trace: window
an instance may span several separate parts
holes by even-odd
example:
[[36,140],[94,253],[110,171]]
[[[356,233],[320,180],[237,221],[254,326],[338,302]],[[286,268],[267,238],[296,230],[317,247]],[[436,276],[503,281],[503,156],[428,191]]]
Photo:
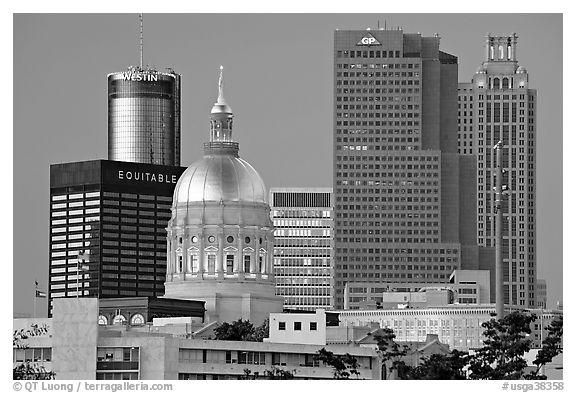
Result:
[[310,330],[312,331],[316,331],[317,329],[317,322],[310,322]]
[[299,331],[302,330],[302,323],[300,322],[294,322],[294,329],[295,331]]
[[212,254],[209,254],[208,257],[208,273],[210,274],[214,274],[215,272],[216,255]]
[[233,273],[234,259],[234,255],[229,254],[227,255],[226,256],[226,272],[227,274],[231,274]]
[[198,255],[196,254],[190,254],[190,256],[192,272],[198,272]]
[[278,329],[284,331],[286,330],[286,323],[284,322],[279,322]]
[[250,271],[251,258],[250,255],[244,255],[244,272],[249,273]]

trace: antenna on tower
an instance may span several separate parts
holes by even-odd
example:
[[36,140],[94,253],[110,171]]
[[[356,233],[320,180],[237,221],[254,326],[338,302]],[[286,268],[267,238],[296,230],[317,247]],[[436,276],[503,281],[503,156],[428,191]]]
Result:
[[143,14],[141,13],[139,14],[140,22],[140,68],[143,69]]

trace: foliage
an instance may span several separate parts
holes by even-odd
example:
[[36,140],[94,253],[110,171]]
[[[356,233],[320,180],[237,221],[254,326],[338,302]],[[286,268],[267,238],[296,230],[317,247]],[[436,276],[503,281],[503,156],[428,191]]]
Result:
[[[393,330],[386,327],[377,332],[373,336],[377,343],[378,350],[377,351],[379,354],[385,367],[388,367],[389,372],[396,370],[400,379],[404,379],[406,375],[411,372],[411,368],[405,363],[403,359],[407,354],[409,348],[405,345],[401,346],[396,342],[394,340],[396,336]],[[382,378],[386,378],[385,374]]]
[[429,357],[424,359],[421,364],[415,367],[411,367],[407,370],[406,375],[407,379],[428,380],[462,380],[466,379],[465,367],[468,363],[468,355],[464,352],[454,350],[448,354],[433,354]]
[[264,339],[269,337],[269,318],[266,318],[262,324],[254,329],[254,341],[262,342]]
[[521,312],[515,311],[498,320],[492,319],[482,324],[485,338],[484,346],[480,348],[471,356],[469,365],[470,379],[479,379],[498,380],[507,379],[512,380],[521,378],[527,365],[526,361],[523,356],[530,350],[531,340],[527,337],[531,332],[530,325],[537,317],[533,314],[529,315]]
[[269,369],[264,370],[263,377],[261,377],[259,372],[253,372],[249,369],[244,369],[244,374],[240,379],[247,380],[266,379],[281,380],[294,379],[295,370],[289,371],[273,366]]
[[349,354],[341,355],[336,355],[332,352],[322,348],[314,356],[315,360],[321,361],[326,364],[334,368],[333,373],[335,379],[349,379],[353,375],[357,378],[359,378],[360,374],[358,370],[358,360]]
[[267,318],[262,325],[255,327],[250,321],[239,319],[231,323],[225,322],[215,329],[215,340],[242,341],[261,341],[269,336],[269,322]]
[[552,362],[553,358],[563,352],[562,344],[563,328],[563,316],[561,315],[551,321],[550,325],[545,328],[548,332],[548,336],[542,341],[542,347],[539,351],[533,364],[537,366],[536,370],[525,376],[525,379],[547,379],[546,375],[539,375],[544,365],[548,363]]
[[[44,366],[28,360],[13,367],[13,380],[49,380],[55,378],[55,373],[51,371],[47,371]],[[18,349],[25,349],[29,347],[26,340],[30,338],[47,334],[48,330],[47,325],[38,326],[37,324],[33,324],[29,329],[25,329],[15,330],[13,334],[13,348]]]

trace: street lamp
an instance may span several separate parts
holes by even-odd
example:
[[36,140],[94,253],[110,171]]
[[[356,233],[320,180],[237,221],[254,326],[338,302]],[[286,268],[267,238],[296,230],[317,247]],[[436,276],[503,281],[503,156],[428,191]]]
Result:
[[86,254],[85,251],[81,251],[78,253],[77,262],[76,289],[77,287],[76,296],[77,300],[79,297],[79,278],[80,272],[82,272],[82,276],[83,278],[82,283],[84,283],[84,271],[89,270],[89,266],[87,265],[87,261],[89,261],[89,255]]

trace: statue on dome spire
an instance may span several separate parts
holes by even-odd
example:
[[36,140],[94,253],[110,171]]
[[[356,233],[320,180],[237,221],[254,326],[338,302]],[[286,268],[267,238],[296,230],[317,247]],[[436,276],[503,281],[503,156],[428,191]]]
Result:
[[227,105],[226,104],[223,91],[223,68],[224,68],[221,64],[220,69],[220,73],[218,85],[219,91],[218,99],[217,100],[217,104],[223,105]]

